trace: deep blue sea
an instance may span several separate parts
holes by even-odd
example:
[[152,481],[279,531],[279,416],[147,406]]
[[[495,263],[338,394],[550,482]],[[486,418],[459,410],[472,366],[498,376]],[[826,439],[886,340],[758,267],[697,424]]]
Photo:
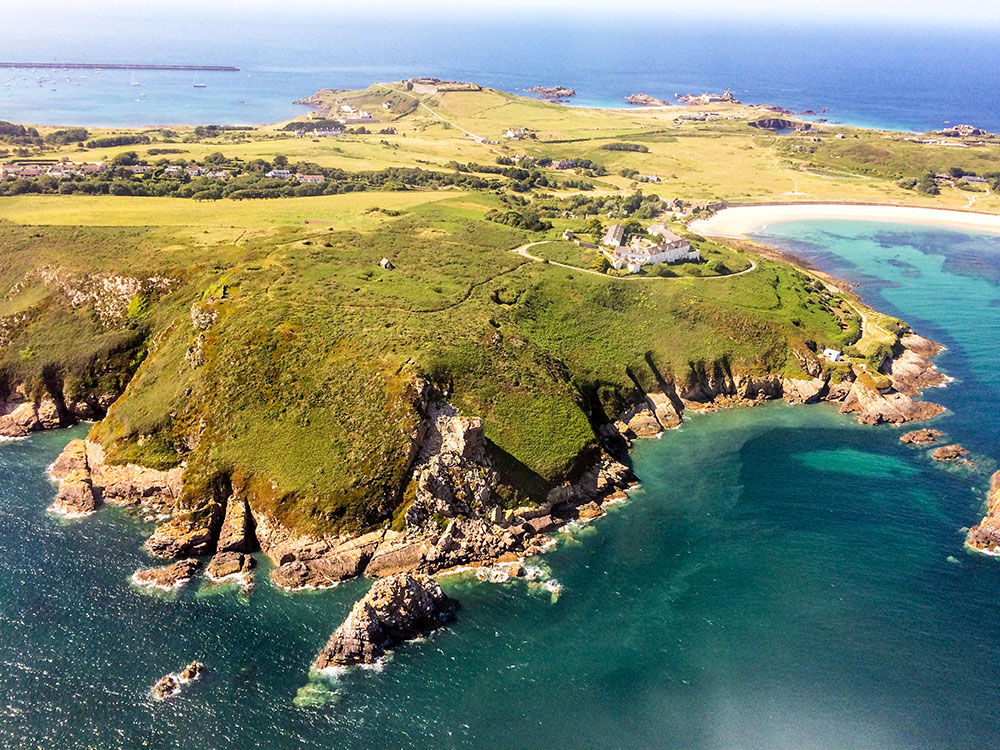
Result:
[[[130,573],[149,562],[141,549],[143,525],[114,508],[75,522],[59,522],[43,512],[54,494],[44,469],[81,428],[0,444],[0,749],[173,748],[188,750],[336,748],[526,748],[927,749],[992,747],[1000,733],[1000,561],[964,551],[962,529],[979,518],[990,473],[1000,455],[1000,374],[997,370],[1000,238],[933,229],[862,223],[809,222],[771,226],[765,239],[853,281],[872,304],[900,315],[948,347],[938,363],[955,381],[927,395],[950,409],[933,424],[971,449],[975,468],[935,464],[926,449],[902,445],[897,427],[862,427],[830,405],[790,406],[780,403],[693,417],[678,429],[636,446],[633,462],[643,484],[623,503],[537,560],[563,585],[559,598],[519,581],[497,586],[454,577],[442,583],[463,605],[456,622],[427,640],[404,645],[378,670],[356,670],[332,681],[308,676],[308,665],[367,584],[357,580],[322,593],[289,595],[276,591],[263,575],[248,601],[233,592],[184,591],[174,598],[144,595],[129,585]],[[207,675],[170,703],[156,704],[147,693],[156,679],[196,658],[208,664]]]
[[170,14],[168,9],[142,9],[143,19],[121,10],[111,17],[90,9],[46,13],[25,5],[20,12],[0,8],[3,36],[0,57],[12,61],[239,65],[239,73],[42,71],[0,69],[0,120],[69,125],[253,124],[285,120],[306,111],[290,102],[324,88],[350,88],[422,75],[469,80],[515,92],[536,85],[564,85],[577,89],[576,105],[625,106],[624,96],[639,91],[670,100],[674,93],[733,91],[744,102],[777,104],[794,110],[828,108],[830,121],[900,130],[941,128],[946,123],[969,123],[1000,131],[1000,49],[995,28],[910,27],[886,22],[813,25],[693,20],[673,12],[646,17],[594,18],[575,12],[526,18],[452,19],[421,17],[416,11],[363,21],[347,17],[338,5],[308,15],[292,9],[264,18],[259,10],[221,14],[205,2],[205,10]]

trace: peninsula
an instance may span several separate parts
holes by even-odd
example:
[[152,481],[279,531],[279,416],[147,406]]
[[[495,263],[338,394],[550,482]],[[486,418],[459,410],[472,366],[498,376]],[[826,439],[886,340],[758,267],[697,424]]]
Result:
[[[383,647],[446,622],[453,610],[426,576],[466,566],[486,566],[495,578],[524,575],[521,559],[544,548],[553,529],[597,518],[635,482],[628,463],[631,444],[679,425],[687,413],[782,399],[795,403],[829,402],[867,424],[915,422],[941,413],[920,391],[945,381],[931,361],[939,348],[901,321],[871,309],[837,281],[807,270],[739,235],[784,211],[907,211],[906,216],[997,226],[1000,145],[991,136],[968,135],[960,149],[915,142],[897,134],[825,125],[778,134],[753,126],[770,111],[723,97],[676,107],[617,110],[569,108],[468,83],[425,78],[383,83],[358,91],[325,89],[306,99],[315,112],[272,126],[80,130],[33,124],[0,123],[0,237],[7,251],[0,260],[0,434],[13,437],[93,419],[87,439],[72,442],[51,470],[60,485],[52,512],[81,517],[112,503],[161,517],[144,548],[170,567],[136,573],[141,586],[183,586],[206,560],[211,579],[237,577],[248,589],[258,548],[273,564],[269,583],[289,591],[326,587],[358,575],[390,580],[359,605],[318,659],[321,668],[377,658]],[[842,202],[912,205],[906,209],[836,207]],[[421,601],[420,613],[399,614],[406,601]]]

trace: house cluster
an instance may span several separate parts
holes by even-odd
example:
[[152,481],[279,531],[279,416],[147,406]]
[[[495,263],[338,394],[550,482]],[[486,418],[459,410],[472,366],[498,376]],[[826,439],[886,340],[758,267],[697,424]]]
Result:
[[273,169],[265,173],[265,177],[270,179],[287,180],[294,179],[300,183],[307,184],[321,184],[326,180],[323,174],[312,174],[294,173],[290,170],[286,169]]
[[506,139],[514,141],[519,141],[528,136],[529,131],[524,128],[509,128],[504,135]]
[[[49,176],[61,179],[80,176],[87,176],[106,172],[110,167],[102,162],[79,163],[73,162],[60,162],[50,164],[0,165],[0,180],[9,180]],[[163,171],[164,176],[178,178],[186,174],[192,178],[201,177],[212,179],[227,179],[232,176],[231,172],[224,170],[212,170],[196,165],[183,166],[177,165],[169,165]],[[157,168],[150,165],[128,165],[120,168],[136,177],[143,177],[154,172]]]
[[700,260],[700,251],[692,247],[689,242],[670,231],[664,224],[652,224],[647,232],[655,239],[652,240],[636,236],[632,237],[628,244],[624,244],[625,227],[617,223],[608,227],[602,241],[602,251],[615,270],[626,269],[631,273],[637,273],[643,266],[656,264],[693,261]]
[[101,162],[87,163],[59,162],[50,164],[30,164],[20,165],[16,164],[0,165],[0,180],[11,180],[25,178],[33,178],[46,175],[59,178],[97,174],[104,172],[108,169],[107,165]]

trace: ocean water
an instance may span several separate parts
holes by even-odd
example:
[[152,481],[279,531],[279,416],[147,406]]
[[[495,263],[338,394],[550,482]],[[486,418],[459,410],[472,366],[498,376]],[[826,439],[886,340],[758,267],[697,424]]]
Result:
[[[1000,686],[995,667],[1000,651],[1000,560],[964,552],[962,528],[978,519],[1000,441],[996,418],[1000,384],[994,365],[999,336],[995,271],[1000,239],[976,235],[888,225],[815,222],[771,227],[766,239],[851,279],[871,303],[901,315],[949,347],[939,363],[956,381],[929,395],[951,409],[934,424],[973,451],[975,469],[937,465],[924,449],[901,445],[895,427],[861,427],[829,405],[794,407],[780,403],[692,418],[658,440],[638,442],[633,459],[642,485],[604,518],[560,539],[558,546],[534,561],[562,585],[558,596],[520,581],[497,585],[450,577],[442,585],[463,604],[456,622],[428,639],[402,646],[379,669],[353,670],[334,680],[308,676],[308,665],[367,585],[359,580],[322,593],[287,595],[272,588],[264,575],[248,600],[231,591],[186,590],[173,597],[143,595],[127,582],[132,571],[150,562],[141,551],[142,522],[113,507],[87,519],[65,523],[44,514],[54,492],[44,469],[81,427],[0,445],[0,747],[7,748],[342,748],[897,748],[988,747],[1000,730]],[[147,692],[158,677],[198,658],[210,671],[175,700],[156,704]]]
[[625,106],[624,96],[641,91],[670,101],[675,93],[733,90],[744,102],[777,104],[793,110],[829,108],[828,120],[900,130],[941,128],[946,123],[970,123],[1000,131],[1000,92],[995,85],[1000,56],[995,29],[908,26],[897,21],[819,26],[789,22],[695,20],[672,12],[642,19],[623,17],[612,22],[577,12],[532,17],[430,18],[407,13],[374,19],[353,18],[338,7],[306,14],[292,7],[275,16],[252,13],[220,13],[207,2],[202,10],[168,14],[171,8],[134,10],[38,13],[32,8],[2,9],[4,60],[38,62],[93,62],[236,65],[239,73],[0,70],[0,119],[41,124],[132,126],[159,124],[254,124],[286,120],[307,110],[290,102],[324,88],[354,88],[422,75],[469,80],[511,91],[553,84],[575,87],[579,106]]

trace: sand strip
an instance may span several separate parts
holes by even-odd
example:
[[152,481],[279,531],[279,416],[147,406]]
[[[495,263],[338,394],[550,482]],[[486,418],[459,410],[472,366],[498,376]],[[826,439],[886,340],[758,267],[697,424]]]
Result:
[[881,205],[821,204],[786,204],[780,205],[742,206],[726,208],[707,220],[698,220],[690,224],[691,231],[706,236],[739,237],[747,234],[763,232],[770,225],[797,221],[828,220],[863,221],[948,227],[958,229],[1000,234],[1000,215],[953,210],[905,206]]

